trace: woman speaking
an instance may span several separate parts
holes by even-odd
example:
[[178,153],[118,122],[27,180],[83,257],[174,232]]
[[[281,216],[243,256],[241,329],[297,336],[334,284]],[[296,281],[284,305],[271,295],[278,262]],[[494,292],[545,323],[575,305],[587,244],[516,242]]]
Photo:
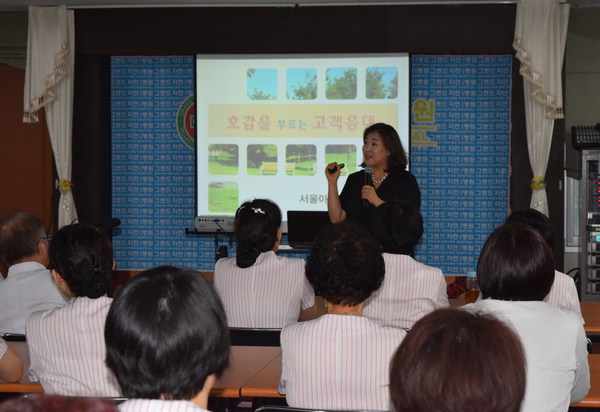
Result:
[[338,223],[347,219],[362,226],[371,231],[373,213],[376,207],[385,202],[402,200],[411,204],[418,210],[420,206],[420,192],[418,184],[414,176],[405,169],[407,164],[407,157],[397,132],[392,126],[382,123],[376,123],[366,128],[363,134],[363,161],[361,165],[364,169],[350,175],[340,195],[338,195],[337,181],[340,175],[340,165],[336,162],[328,164],[325,173],[328,180],[328,214],[332,223]]

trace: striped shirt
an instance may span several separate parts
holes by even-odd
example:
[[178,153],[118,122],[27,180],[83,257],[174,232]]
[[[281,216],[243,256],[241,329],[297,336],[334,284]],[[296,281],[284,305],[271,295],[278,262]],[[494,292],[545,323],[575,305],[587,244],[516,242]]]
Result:
[[469,305],[464,306],[464,310],[478,311],[492,314],[512,327],[519,337],[524,349],[527,366],[527,374],[525,395],[520,412],[563,412],[569,410],[569,404],[578,402],[586,396],[590,387],[590,376],[588,363],[587,340],[583,326],[574,312],[560,310],[542,301],[506,301],[490,299],[484,299]]
[[106,352],[104,340],[104,323],[113,298],[103,297],[94,300],[83,296],[69,300],[63,307],[31,314],[26,322],[27,341],[31,362],[29,376],[32,381],[39,380],[46,393],[70,396],[92,396],[109,397],[120,396],[120,389],[114,376],[105,365]]
[[559,271],[555,271],[555,278],[551,290],[544,300],[551,305],[563,310],[568,310],[576,313],[583,322],[583,317],[581,312],[580,303],[576,287],[573,278]]
[[297,321],[301,310],[307,309],[314,305],[315,299],[313,290],[305,276],[304,271],[305,262],[301,259],[277,256],[273,251],[261,253],[254,264],[248,268],[239,268],[236,264],[235,258],[228,258],[220,259],[216,264],[214,274],[214,285],[224,305],[229,327],[268,328],[281,328],[286,325]]
[[417,320],[436,309],[449,306],[446,280],[440,269],[423,264],[406,255],[384,253],[385,269],[385,278],[380,289],[376,291],[366,300],[363,310],[364,315],[384,325],[410,329]]
[[7,345],[4,339],[0,338],[0,359],[3,357],[7,350]]
[[119,405],[118,408],[120,412],[207,412],[206,410],[195,404],[189,401],[177,400],[172,401],[148,399],[132,399],[124,402]]
[[286,394],[287,403],[294,407],[317,409],[348,410],[389,410],[389,364],[392,356],[406,334],[404,330],[380,325],[365,317],[327,314],[315,320],[293,324],[283,328],[281,336],[282,360],[282,373],[279,389],[280,393]]

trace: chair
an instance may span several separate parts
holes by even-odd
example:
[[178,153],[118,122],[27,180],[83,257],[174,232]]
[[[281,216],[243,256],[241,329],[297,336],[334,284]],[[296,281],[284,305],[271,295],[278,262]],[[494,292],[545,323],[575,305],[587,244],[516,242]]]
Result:
[[0,334],[0,338],[1,336],[5,341],[14,342],[26,342],[26,337],[24,334],[8,333],[3,333],[5,334]]
[[229,330],[231,345],[236,346],[280,346],[280,337],[281,329],[261,328],[242,328],[230,327]]
[[[254,412],[342,412],[338,411],[319,409],[315,409],[299,408],[286,406],[276,405],[265,405],[257,408]],[[346,412],[352,412],[350,411],[343,411]]]

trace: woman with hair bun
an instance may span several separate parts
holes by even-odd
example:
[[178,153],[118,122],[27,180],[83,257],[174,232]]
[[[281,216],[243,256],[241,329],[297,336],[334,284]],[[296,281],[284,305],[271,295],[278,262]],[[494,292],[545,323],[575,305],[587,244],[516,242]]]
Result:
[[71,396],[93,396],[108,397],[119,396],[121,391],[114,376],[105,365],[106,351],[104,341],[104,325],[112,300],[108,295],[111,288],[111,280],[114,263],[112,246],[106,233],[95,227],[81,224],[76,224],[61,228],[51,240],[49,248],[49,266],[53,278],[59,289],[68,300],[64,306],[51,310],[32,313],[28,318],[26,324],[27,340],[31,363],[30,370],[30,379],[39,379],[45,393]]
[[216,263],[214,275],[214,285],[224,304],[229,327],[268,328],[281,328],[290,323],[314,318],[316,314],[314,293],[304,274],[304,260],[296,258],[288,258],[276,255],[281,238],[281,212],[276,203],[263,199],[245,202],[238,208],[235,218],[235,231],[237,243],[236,258],[223,258]]

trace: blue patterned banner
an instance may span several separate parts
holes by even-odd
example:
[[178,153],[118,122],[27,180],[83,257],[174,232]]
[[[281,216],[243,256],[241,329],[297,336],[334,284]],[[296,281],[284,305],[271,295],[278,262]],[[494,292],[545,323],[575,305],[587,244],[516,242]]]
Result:
[[411,160],[412,170],[420,184],[423,202],[422,209],[425,225],[425,233],[417,252],[417,259],[442,270],[446,274],[462,274],[475,269],[480,249],[490,232],[503,222],[508,213],[509,201],[511,56],[423,56],[412,56],[411,83]]
[[[417,252],[417,259],[442,269],[445,274],[463,274],[475,268],[480,248],[490,231],[503,221],[508,211],[509,189],[509,147],[511,56],[412,56],[411,135],[411,168],[418,180],[422,191],[425,233]],[[214,270],[215,245],[214,236],[189,236],[184,233],[186,227],[192,228],[195,214],[195,178],[193,140],[194,116],[193,108],[194,64],[192,56],[179,57],[113,57],[111,66],[112,126],[112,216],[122,220],[121,233],[112,239],[119,269],[139,270],[163,264],[170,264],[202,270]],[[227,239],[222,238],[220,243],[234,249]]]
[[213,270],[215,250],[213,237],[185,236],[185,227],[192,228],[195,214],[195,186],[194,145],[190,135],[190,129],[193,125],[193,113],[194,67],[192,56],[181,57],[113,57],[111,64],[112,165],[112,216],[122,219],[121,233],[113,238],[116,260],[119,269],[140,270],[163,264],[169,264],[201,270]]

